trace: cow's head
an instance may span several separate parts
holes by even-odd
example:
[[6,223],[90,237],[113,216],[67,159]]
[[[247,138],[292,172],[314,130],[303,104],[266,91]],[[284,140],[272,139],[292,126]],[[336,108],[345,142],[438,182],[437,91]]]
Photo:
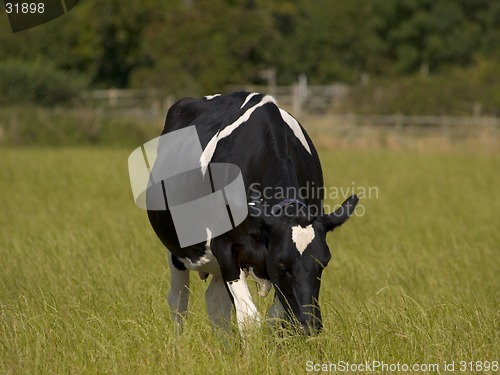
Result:
[[331,257],[330,251],[326,241],[326,236],[328,232],[341,225],[350,217],[354,210],[358,201],[357,196],[353,195],[344,202],[339,208],[329,215],[311,216],[300,212],[304,210],[296,209],[294,215],[289,215],[285,212],[278,216],[267,216],[263,218],[264,225],[269,237],[269,244],[266,265],[271,280],[275,288],[276,294],[285,310],[288,318],[298,321],[306,334],[313,334],[319,332],[322,328],[322,319],[318,301],[322,274]]

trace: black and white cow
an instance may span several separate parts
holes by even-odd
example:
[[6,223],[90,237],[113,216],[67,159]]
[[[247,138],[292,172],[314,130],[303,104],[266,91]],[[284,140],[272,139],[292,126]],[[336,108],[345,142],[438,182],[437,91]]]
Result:
[[321,276],[331,257],[326,240],[326,233],[344,223],[353,212],[358,200],[356,196],[349,197],[333,214],[323,215],[323,177],[318,155],[309,137],[299,123],[288,113],[278,107],[273,97],[256,93],[240,92],[226,96],[214,95],[198,100],[189,98],[183,99],[172,106],[168,112],[162,134],[168,133],[195,125],[203,150],[199,165],[206,167],[209,163],[232,163],[240,168],[248,198],[249,214],[243,222],[228,232],[205,242],[182,248],[177,237],[170,211],[148,210],[149,219],[157,235],[170,252],[171,283],[168,299],[173,319],[180,325],[187,313],[189,278],[189,270],[198,270],[202,278],[213,275],[206,293],[207,310],[210,318],[216,325],[227,328],[230,321],[231,312],[234,305],[240,334],[244,334],[246,326],[260,321],[259,314],[252,300],[246,281],[249,274],[257,281],[260,296],[265,296],[273,285],[275,289],[275,300],[269,312],[269,317],[286,318],[298,323],[306,334],[317,333],[323,326],[318,302]]

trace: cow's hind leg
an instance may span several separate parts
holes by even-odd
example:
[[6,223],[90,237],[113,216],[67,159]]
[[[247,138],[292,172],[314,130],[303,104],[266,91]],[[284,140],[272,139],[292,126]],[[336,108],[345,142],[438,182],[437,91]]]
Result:
[[231,314],[233,305],[224,281],[221,275],[213,275],[210,283],[205,295],[208,315],[214,326],[220,328],[225,331],[229,331],[230,326]]
[[171,316],[175,326],[175,330],[178,334],[181,332],[183,323],[187,316],[189,293],[189,270],[186,269],[182,270],[177,267],[172,259],[173,255],[169,253],[169,262],[171,278],[170,289],[167,299],[170,307]]

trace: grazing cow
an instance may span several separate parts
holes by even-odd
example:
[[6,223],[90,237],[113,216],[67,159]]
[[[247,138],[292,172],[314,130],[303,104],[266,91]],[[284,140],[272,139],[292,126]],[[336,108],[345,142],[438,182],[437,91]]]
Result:
[[265,296],[273,285],[275,289],[274,302],[269,312],[270,317],[291,319],[306,334],[317,333],[322,327],[320,308],[318,303],[321,275],[331,256],[326,240],[326,233],[344,223],[353,212],[358,200],[356,196],[349,197],[333,214],[323,215],[323,177],[318,155],[310,139],[301,126],[290,114],[278,107],[273,97],[256,93],[239,92],[226,96],[214,95],[198,100],[186,98],[173,105],[168,112],[162,135],[194,125],[198,134],[203,152],[200,159],[200,167],[205,168],[211,163],[230,163],[240,168],[247,194],[249,214],[242,223],[226,233],[191,246],[181,247],[175,231],[172,216],[169,210],[148,210],[148,217],[157,235],[170,252],[171,285],[168,299],[174,321],[180,324],[187,313],[189,278],[189,270],[196,270],[205,280],[209,273],[213,276],[206,292],[207,309],[210,319],[217,325],[227,329],[234,304],[239,331],[243,336],[247,325],[260,320],[246,283],[246,277],[250,274],[258,283],[259,295]]

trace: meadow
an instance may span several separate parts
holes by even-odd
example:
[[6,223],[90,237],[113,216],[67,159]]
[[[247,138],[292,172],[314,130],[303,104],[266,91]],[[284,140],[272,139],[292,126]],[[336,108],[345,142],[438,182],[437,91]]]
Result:
[[[207,284],[192,274],[190,312],[183,334],[175,335],[166,300],[169,282],[166,252],[154,235],[144,212],[134,205],[128,179],[127,158],[133,148],[103,147],[38,148],[4,147],[0,151],[0,374],[299,374],[349,362],[351,373],[361,373],[361,365],[389,364],[391,368],[366,368],[364,373],[381,372],[405,373],[405,364],[418,373],[451,373],[451,364],[457,372],[497,373],[500,351],[500,153],[429,150],[425,153],[379,150],[320,150],[327,187],[361,190],[375,187],[360,202],[364,210],[328,237],[333,257],[323,277],[320,299],[325,330],[316,337],[306,338],[264,328],[253,333],[245,348],[241,348],[236,330],[224,338],[214,335],[205,313],[204,292]],[[261,312],[271,304],[271,295],[264,299],[254,296]],[[330,196],[327,205],[341,204],[342,196]]]

